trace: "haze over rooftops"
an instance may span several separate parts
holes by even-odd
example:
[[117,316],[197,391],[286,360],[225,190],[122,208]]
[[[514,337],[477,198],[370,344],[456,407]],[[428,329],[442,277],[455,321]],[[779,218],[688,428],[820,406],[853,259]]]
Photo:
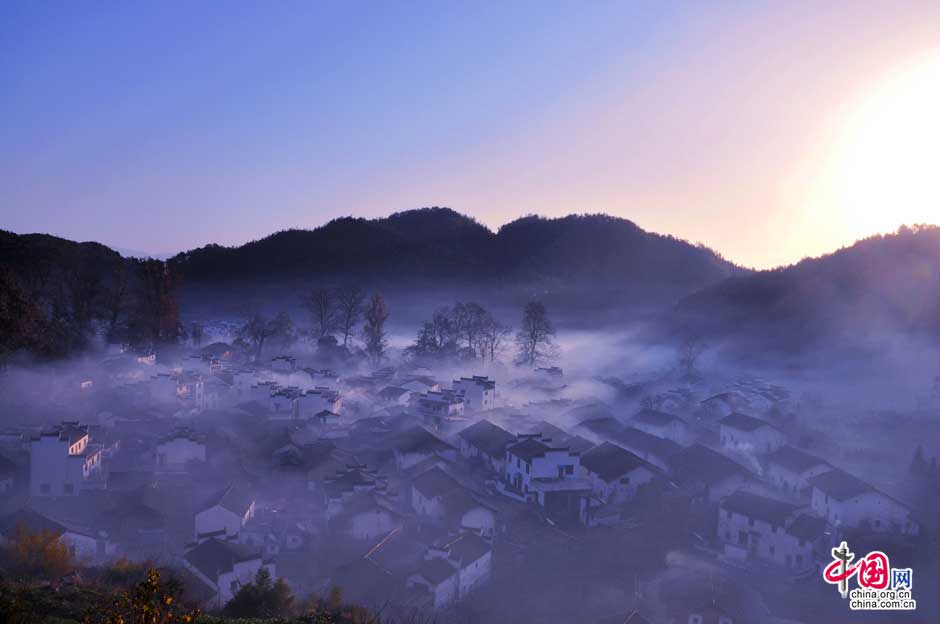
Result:
[[778,449],[769,455],[767,459],[769,463],[778,465],[792,472],[799,473],[818,466],[827,465],[827,462],[815,456],[794,447],[787,445]]
[[740,431],[747,432],[754,431],[762,427],[770,427],[776,429],[775,426],[763,420],[759,419],[737,412],[735,412],[723,418],[719,421],[720,425],[729,427]]

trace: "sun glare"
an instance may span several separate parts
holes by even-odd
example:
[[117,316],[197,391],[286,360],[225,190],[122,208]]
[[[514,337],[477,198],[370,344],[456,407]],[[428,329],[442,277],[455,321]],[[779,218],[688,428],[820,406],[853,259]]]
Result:
[[822,188],[818,191],[816,209],[830,215],[834,226],[851,240],[877,233],[890,232],[905,224],[940,224],[940,52],[926,60],[903,69],[879,86],[850,112],[835,142],[822,178]]

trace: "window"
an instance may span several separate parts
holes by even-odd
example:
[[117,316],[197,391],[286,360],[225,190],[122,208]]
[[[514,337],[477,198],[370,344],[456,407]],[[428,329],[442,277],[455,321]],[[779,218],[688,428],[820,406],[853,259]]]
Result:
[[727,519],[731,519],[733,515],[731,511],[727,509],[726,514]]
[[876,528],[880,528],[881,524],[880,520],[879,519],[875,519],[873,522],[873,526]]
[[526,473],[530,473],[530,464],[527,463],[526,466]]
[[695,614],[691,614],[688,620],[688,624],[703,624],[703,619],[701,615]]
[[70,495],[74,493],[74,485],[71,483],[67,483],[63,485],[63,490],[65,494]]
[[753,527],[755,523],[754,519],[753,518],[749,518],[748,521],[748,525],[751,527]]
[[778,527],[776,526],[772,526],[772,531],[775,535],[778,531]]
[[747,532],[742,530],[743,531],[739,531],[738,541],[740,545],[747,545],[748,541],[748,536]]
[[803,555],[801,554],[797,554],[796,557],[796,562],[797,566],[802,566],[803,562]]
[[45,494],[49,494],[51,490],[51,488],[50,484],[46,483],[42,483],[40,486],[40,493]]
[[774,557],[775,553],[775,547],[774,545],[770,545],[769,548],[769,552],[771,557]]

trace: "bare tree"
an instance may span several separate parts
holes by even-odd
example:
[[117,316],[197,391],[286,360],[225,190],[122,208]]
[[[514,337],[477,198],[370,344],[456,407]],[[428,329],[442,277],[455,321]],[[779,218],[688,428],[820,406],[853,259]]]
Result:
[[533,367],[541,360],[552,356],[554,349],[553,339],[555,334],[554,326],[548,318],[545,306],[541,302],[531,301],[524,308],[521,328],[516,335],[516,342],[518,351],[516,360],[518,364]]
[[328,288],[314,287],[303,297],[303,304],[310,313],[314,329],[314,335],[317,339],[322,338],[332,333],[337,328],[337,299],[333,290]]
[[694,378],[697,374],[697,363],[701,356],[707,348],[707,344],[703,341],[701,337],[695,334],[689,334],[683,338],[679,347],[678,362],[678,367],[681,374],[687,378]]
[[268,318],[259,313],[254,314],[244,326],[237,333],[236,343],[250,351],[256,360],[261,356],[265,344],[272,342],[283,344],[289,344],[294,338],[294,326],[289,314],[282,312],[273,318]]
[[366,307],[364,317],[365,321],[363,331],[366,352],[376,366],[384,356],[387,345],[385,329],[385,323],[389,315],[383,295],[376,293],[371,298]]
[[347,348],[349,340],[356,326],[362,318],[366,294],[364,290],[356,286],[347,286],[338,289],[336,293],[337,305],[337,325],[343,337],[343,346]]
[[455,305],[453,315],[455,331],[458,339],[465,341],[465,346],[473,351],[478,345],[478,338],[481,332],[488,316],[487,311],[480,305],[474,302],[466,302],[468,303],[457,302]]
[[476,349],[482,360],[486,361],[487,357],[491,363],[496,361],[505,350],[507,346],[507,342],[512,333],[512,329],[502,324],[489,314],[487,314],[481,325],[480,333],[477,338],[477,345]]

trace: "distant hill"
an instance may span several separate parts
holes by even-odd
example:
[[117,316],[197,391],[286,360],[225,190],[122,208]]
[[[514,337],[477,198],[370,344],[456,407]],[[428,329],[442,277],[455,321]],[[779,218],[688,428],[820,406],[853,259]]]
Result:
[[872,237],[822,257],[804,260],[790,267],[735,276],[684,298],[677,307],[672,323],[717,343],[732,342],[740,346],[784,352],[800,352],[817,345],[854,348],[881,347],[902,336],[933,340],[940,336],[940,227],[922,226],[917,228],[903,228],[896,234]]
[[673,303],[680,297],[742,271],[710,250],[672,237],[646,232],[627,220],[601,215],[588,215],[549,219],[534,216],[518,219],[493,232],[472,219],[447,208],[429,208],[398,213],[382,219],[340,218],[313,230],[287,230],[238,247],[207,246],[172,257],[187,288],[199,290],[218,285],[359,280],[381,289],[412,288],[423,291],[467,283],[495,290],[526,288],[533,292],[596,297],[608,303],[626,298],[653,306]]

